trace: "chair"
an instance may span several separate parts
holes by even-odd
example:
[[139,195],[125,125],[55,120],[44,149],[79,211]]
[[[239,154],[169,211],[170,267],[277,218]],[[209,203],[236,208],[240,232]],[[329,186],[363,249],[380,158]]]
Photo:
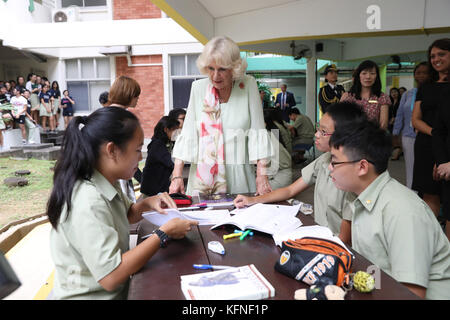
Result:
[[293,146],[293,153],[303,151],[304,151],[310,158],[312,154],[312,158],[314,161],[315,157],[315,152],[314,143],[310,143],[312,144],[297,144]]

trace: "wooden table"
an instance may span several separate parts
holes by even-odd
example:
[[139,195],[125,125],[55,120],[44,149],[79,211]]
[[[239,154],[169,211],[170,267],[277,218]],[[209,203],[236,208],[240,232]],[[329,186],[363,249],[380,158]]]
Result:
[[[180,276],[197,273],[206,271],[193,269],[192,264],[213,264],[220,265],[241,266],[253,263],[257,268],[275,288],[275,300],[293,300],[295,289],[308,288],[306,284],[285,276],[274,269],[274,265],[279,258],[282,250],[276,246],[271,236],[257,231],[253,237],[249,236],[242,241],[238,238],[223,240],[222,235],[234,232],[234,227],[227,226],[220,229],[210,230],[210,226],[197,226],[183,239],[170,242],[167,248],[160,249],[137,274],[133,275],[129,288],[128,299],[135,300],[185,300],[184,296],[181,290]],[[381,289],[376,289],[372,293],[366,294],[353,290],[347,293],[345,300],[393,300],[420,299],[404,286],[380,270],[381,279],[380,284]],[[371,263],[352,249],[355,256],[353,272],[361,270],[366,271]],[[225,248],[226,252],[224,256],[214,253],[207,249],[208,242],[213,240],[220,241]],[[138,244],[141,240],[141,237],[152,232],[156,227],[143,219],[138,230]],[[314,225],[313,217],[299,213],[298,216],[304,225]]]

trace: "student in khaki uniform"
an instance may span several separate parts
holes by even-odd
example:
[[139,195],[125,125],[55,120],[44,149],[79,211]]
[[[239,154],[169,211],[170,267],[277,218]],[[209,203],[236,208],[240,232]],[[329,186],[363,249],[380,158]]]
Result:
[[350,206],[353,212],[352,225],[352,244],[353,248],[395,279],[403,284],[420,297],[430,299],[450,299],[450,244],[432,211],[415,193],[391,177],[387,171],[388,161],[392,151],[391,136],[379,128],[378,124],[369,122],[364,125],[337,129],[330,140],[332,160],[330,164],[331,177],[339,189],[349,192],[353,200]]
[[122,193],[118,180],[131,178],[137,169],[139,162],[142,158],[143,132],[135,115],[125,109],[117,107],[100,108],[87,117],[74,117],[67,128],[61,155],[56,166],[54,176],[54,186],[48,203],[47,214],[52,225],[50,241],[51,253],[55,266],[55,280],[54,291],[56,299],[125,299],[130,276],[138,271],[156,252],[161,247],[165,246],[169,238],[182,238],[198,222],[189,220],[172,219],[154,231],[154,234],[133,249],[129,250],[129,223],[135,223],[142,219],[141,212],[155,210],[164,214],[163,206],[176,208],[175,204],[166,192],[146,199],[138,203],[133,203]]
[[303,168],[301,177],[289,186],[282,188],[261,196],[251,197],[238,195],[234,201],[236,207],[241,207],[255,203],[267,203],[283,201],[294,197],[315,183],[314,194],[314,218],[316,223],[323,226],[327,226],[345,242],[350,243],[350,227],[351,213],[346,207],[345,196],[345,192],[336,188],[329,176],[329,171],[328,166],[331,160],[329,141],[336,127],[347,126],[352,126],[356,123],[366,121],[366,116],[359,107],[354,104],[348,103],[339,103],[330,106],[320,120],[319,126],[316,128],[315,141],[316,148],[324,154],[304,168]]
[[314,126],[311,120],[306,115],[302,115],[297,108],[291,108],[289,111],[289,117],[291,121],[292,125],[287,126],[291,134],[292,138],[292,148],[295,154],[294,154],[293,158],[296,163],[300,163],[306,160],[304,157],[305,151],[312,145],[314,137]]

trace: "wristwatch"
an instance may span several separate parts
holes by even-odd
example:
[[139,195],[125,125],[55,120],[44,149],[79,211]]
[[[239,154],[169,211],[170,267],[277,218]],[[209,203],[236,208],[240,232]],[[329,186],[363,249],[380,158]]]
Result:
[[170,239],[168,235],[166,233],[159,229],[155,229],[152,233],[156,234],[160,239],[160,246],[161,248],[165,248],[167,245],[167,244]]

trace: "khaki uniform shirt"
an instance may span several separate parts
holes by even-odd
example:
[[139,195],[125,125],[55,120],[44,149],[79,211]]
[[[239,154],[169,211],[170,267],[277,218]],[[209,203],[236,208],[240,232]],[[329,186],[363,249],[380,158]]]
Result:
[[[351,205],[353,211],[352,230],[352,247],[365,257],[399,282],[414,284],[427,288],[426,299],[450,299],[450,244],[436,218],[425,202],[420,199],[415,193],[391,177],[386,170],[370,184],[354,201]],[[355,198],[355,194],[349,194],[349,197]]]
[[313,142],[315,131],[314,126],[312,122],[307,116],[301,114],[299,115],[298,115],[296,119],[292,125],[296,130],[297,132],[297,136],[293,138],[293,145],[305,143],[305,144],[309,144]]
[[51,229],[50,241],[51,253],[55,266],[55,276],[54,295],[56,299],[126,299],[128,283],[121,285],[115,290],[111,292],[106,291],[98,282],[118,267],[121,262],[122,254],[129,250],[129,225],[127,214],[132,202],[122,194],[119,184],[112,186],[101,173],[95,170],[90,181],[80,179],[76,182],[72,193],[70,214],[68,214],[65,205],[59,220],[57,230]]
[[272,146],[275,148],[274,152],[274,156],[271,157],[270,167],[266,169],[270,185],[273,190],[284,187],[289,186],[292,182],[292,163],[291,156],[274,134],[273,132],[270,132]]
[[346,198],[346,192],[343,191],[336,188],[329,174],[328,166],[331,161],[331,153],[328,152],[323,154],[313,162],[304,168],[302,170],[302,177],[305,183],[309,185],[315,184],[314,195],[314,219],[317,224],[328,227],[335,234],[339,234],[342,219],[351,220],[352,218]]

